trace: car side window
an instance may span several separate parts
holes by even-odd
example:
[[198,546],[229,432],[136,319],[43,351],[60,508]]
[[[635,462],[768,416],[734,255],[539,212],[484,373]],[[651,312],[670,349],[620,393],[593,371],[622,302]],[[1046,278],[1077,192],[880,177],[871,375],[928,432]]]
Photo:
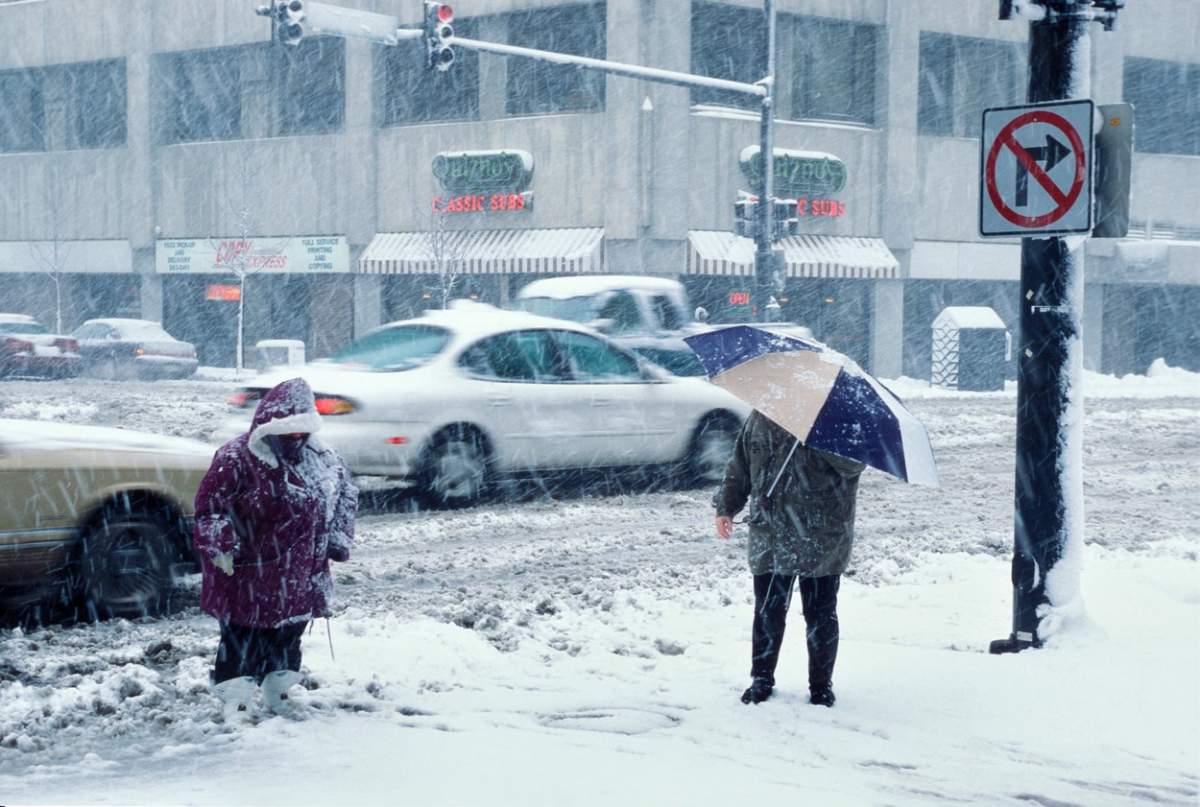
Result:
[[667,297],[662,295],[655,295],[652,299],[652,306],[656,318],[661,328],[667,330],[677,330],[683,327],[683,323],[677,309]]
[[635,358],[591,335],[576,332],[556,331],[555,337],[567,358],[574,381],[586,383],[621,383],[638,382],[642,380],[641,368]]
[[520,331],[501,334],[482,340],[466,350],[459,359],[459,364],[474,376],[512,382],[537,383],[553,383],[569,380],[569,373],[565,360],[547,331]]
[[616,291],[603,305],[598,312],[598,318],[612,321],[611,331],[615,333],[626,332],[638,330],[642,323],[640,311],[636,300],[630,293],[623,291]]

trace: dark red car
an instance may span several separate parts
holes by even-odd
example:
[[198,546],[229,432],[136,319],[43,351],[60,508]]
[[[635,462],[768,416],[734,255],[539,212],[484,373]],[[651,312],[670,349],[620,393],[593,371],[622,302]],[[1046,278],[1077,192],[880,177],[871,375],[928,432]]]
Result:
[[54,334],[30,316],[21,314],[0,314],[0,377],[26,376],[49,377],[72,377],[82,373],[83,364],[77,341],[71,336]]

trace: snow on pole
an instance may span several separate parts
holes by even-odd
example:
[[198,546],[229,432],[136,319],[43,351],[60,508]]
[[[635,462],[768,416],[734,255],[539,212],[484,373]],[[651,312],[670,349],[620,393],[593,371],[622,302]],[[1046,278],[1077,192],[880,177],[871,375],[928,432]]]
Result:
[[[1084,536],[1082,446],[1083,407],[1081,318],[1084,276],[1082,247],[1087,236],[1023,237],[1022,245],[1015,496],[1013,582],[1013,630],[1009,638],[991,643],[991,653],[1005,653],[1040,646],[1045,640],[1086,619],[1080,585]],[[1115,22],[1116,7],[1108,11],[1104,0],[1043,0],[1018,4],[1021,17],[1030,23],[1028,103],[1089,98],[1091,54],[1088,21],[1101,21],[1108,27]]]

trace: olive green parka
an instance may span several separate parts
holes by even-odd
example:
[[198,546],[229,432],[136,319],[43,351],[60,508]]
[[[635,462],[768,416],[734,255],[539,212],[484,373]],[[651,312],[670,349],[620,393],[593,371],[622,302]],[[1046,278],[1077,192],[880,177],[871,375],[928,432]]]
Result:
[[750,526],[748,545],[749,566],[753,575],[770,573],[806,577],[817,577],[842,574],[848,566],[853,542],[858,481],[865,464],[799,445],[769,499],[765,496],[797,438],[755,410],[746,420],[739,434],[721,487],[713,497],[718,516],[734,517],[749,503],[747,522]]

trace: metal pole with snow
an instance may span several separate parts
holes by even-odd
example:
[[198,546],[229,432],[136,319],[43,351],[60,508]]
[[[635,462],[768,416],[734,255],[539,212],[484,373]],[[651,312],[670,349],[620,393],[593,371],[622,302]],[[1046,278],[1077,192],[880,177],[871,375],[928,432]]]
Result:
[[[1021,253],[1014,536],[1012,575],[1014,594],[1011,636],[991,643],[991,653],[1008,653],[1038,647],[1082,606],[1079,597],[1080,558],[1083,548],[1082,421],[1082,352],[1080,318],[1083,300],[1082,247],[1087,234],[1068,236],[1023,237]],[[1110,31],[1124,0],[1000,0],[1000,19],[1019,16],[1030,21],[1028,103],[1089,98],[1091,53],[1087,22],[1098,21]],[[1021,165],[1047,178],[1051,163],[1042,171],[1033,157]],[[1017,204],[1026,204],[1020,177],[1018,173]]]

